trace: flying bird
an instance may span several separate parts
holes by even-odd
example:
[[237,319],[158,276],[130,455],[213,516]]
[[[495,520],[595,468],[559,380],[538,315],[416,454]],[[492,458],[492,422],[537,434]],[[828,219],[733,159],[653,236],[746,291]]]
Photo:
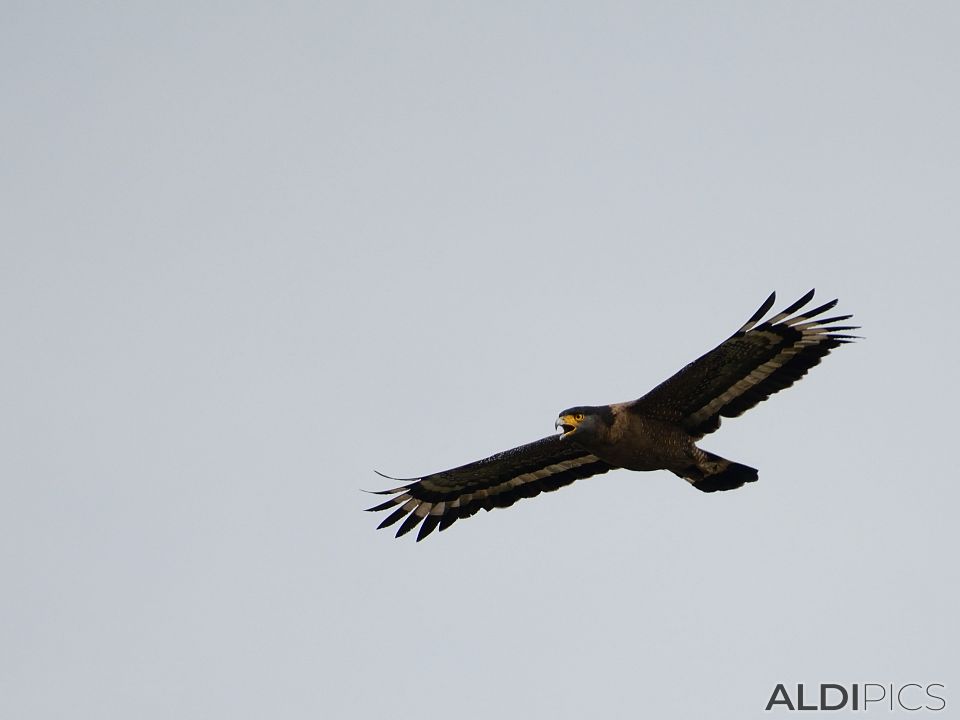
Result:
[[751,318],[726,341],[691,363],[638,400],[608,405],[572,407],[561,412],[554,425],[561,432],[454,469],[405,480],[383,476],[406,484],[375,493],[392,497],[368,511],[394,510],[378,527],[384,528],[403,520],[395,536],[400,537],[419,525],[417,541],[479,511],[511,506],[518,500],[555,490],[578,480],[620,468],[637,471],[669,470],[703,492],[735,489],[758,479],[758,470],[698,448],[694,442],[718,429],[722,418],[737,417],[775,393],[794,384],[833,349],[858,337],[844,333],[860,326],[836,324],[851,318],[852,314],[815,319],[838,304],[836,299],[797,315],[814,297],[813,290],[767,321],[760,322],[776,301],[773,292]]

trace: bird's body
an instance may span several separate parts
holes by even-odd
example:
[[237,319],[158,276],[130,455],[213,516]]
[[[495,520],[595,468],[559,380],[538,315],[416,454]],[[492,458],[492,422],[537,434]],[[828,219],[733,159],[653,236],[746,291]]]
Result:
[[613,420],[609,426],[601,426],[595,437],[578,439],[579,444],[604,461],[615,467],[635,471],[672,470],[685,467],[696,462],[696,447],[690,435],[674,424],[655,418],[646,417],[630,410],[629,403],[619,403],[610,406]]
[[418,540],[478,511],[513,505],[516,500],[551,491],[575,481],[617,468],[638,471],[669,470],[704,492],[733,489],[758,479],[758,470],[723,458],[697,446],[696,441],[720,427],[721,417],[736,417],[799,379],[833,349],[855,338],[842,332],[856,327],[835,324],[852,316],[846,315],[812,320],[837,304],[836,299],[806,313],[792,315],[813,298],[813,290],[767,322],[759,322],[775,301],[775,294],[731,337],[637,400],[609,405],[574,407],[561,412],[555,424],[563,432],[466,465],[408,481],[405,485],[378,493],[393,496],[370,511],[394,510],[379,526],[383,528],[404,519],[396,535],[401,536],[419,524]]

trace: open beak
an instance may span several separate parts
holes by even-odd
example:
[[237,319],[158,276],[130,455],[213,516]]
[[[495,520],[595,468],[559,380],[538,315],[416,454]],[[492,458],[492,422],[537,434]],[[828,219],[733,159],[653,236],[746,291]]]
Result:
[[555,428],[563,430],[560,437],[564,438],[575,432],[577,426],[577,422],[572,415],[565,415],[558,418],[555,423]]

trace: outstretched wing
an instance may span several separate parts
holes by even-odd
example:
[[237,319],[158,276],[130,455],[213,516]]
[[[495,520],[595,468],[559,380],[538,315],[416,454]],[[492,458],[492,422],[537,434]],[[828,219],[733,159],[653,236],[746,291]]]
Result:
[[606,472],[612,467],[576,444],[554,435],[457,468],[425,476],[408,484],[376,493],[394,495],[389,500],[367,510],[372,511],[395,510],[377,528],[387,527],[406,517],[396,533],[397,538],[421,524],[416,541],[421,540],[438,527],[442,531],[461,518],[470,517],[481,509],[488,510],[512,505],[518,500],[558,489],[579,479]]
[[754,315],[730,338],[680,371],[629,406],[636,413],[677,423],[696,438],[718,429],[722,417],[737,417],[780,390],[790,386],[802,377],[834,348],[856,338],[843,332],[858,327],[836,324],[853,316],[844,315],[812,320],[837,305],[837,299],[803,313],[794,315],[814,297],[813,289],[793,304],[765,322],[759,323],[775,302],[775,293],[771,294]]

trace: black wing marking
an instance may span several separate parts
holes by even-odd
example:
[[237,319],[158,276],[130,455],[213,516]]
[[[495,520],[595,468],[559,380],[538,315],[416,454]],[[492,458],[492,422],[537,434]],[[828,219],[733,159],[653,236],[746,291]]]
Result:
[[815,293],[811,290],[796,302],[767,321],[759,323],[775,302],[775,293],[770,295],[757,312],[733,335],[717,347],[691,363],[630,406],[634,412],[678,423],[696,438],[717,430],[722,417],[737,417],[777,392],[794,384],[833,349],[857,338],[842,331],[857,330],[858,326],[836,324],[853,316],[843,315],[813,320],[838,304],[834,300],[801,314],[793,315],[810,301]]
[[557,434],[457,468],[425,476],[403,485],[376,493],[394,495],[388,501],[367,510],[374,511],[394,510],[377,528],[384,528],[403,520],[396,534],[398,538],[420,524],[417,541],[421,540],[436,529],[444,530],[459,519],[472,516],[481,509],[508,507],[520,499],[552,491],[578,480],[609,471],[612,467],[570,440],[562,440]]

